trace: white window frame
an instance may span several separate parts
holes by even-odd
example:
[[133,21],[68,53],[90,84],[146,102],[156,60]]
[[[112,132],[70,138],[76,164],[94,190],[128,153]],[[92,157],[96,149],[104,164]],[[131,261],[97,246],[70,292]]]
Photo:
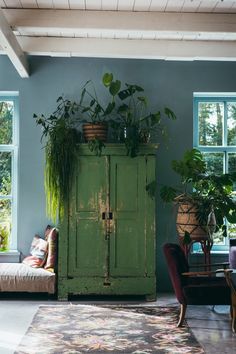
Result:
[[12,209],[12,228],[10,237],[9,250],[17,250],[17,220],[18,200],[17,196],[18,192],[18,160],[19,138],[19,96],[18,92],[0,92],[0,101],[9,101],[14,102],[14,106],[12,126],[12,144],[6,145],[0,143],[0,152],[10,152],[12,155],[11,166],[12,170],[12,192],[10,196],[4,197],[0,197],[0,198],[5,199],[10,199],[12,204],[11,203]]
[[[193,105],[193,147],[196,148],[202,152],[206,152],[210,153],[217,152],[223,153],[225,156],[224,161],[223,172],[226,173],[228,172],[228,168],[227,164],[228,158],[228,153],[236,153],[236,146],[227,146],[227,125],[226,102],[236,102],[236,93],[230,93],[193,93],[194,100]],[[224,102],[224,110],[225,110],[223,126],[223,139],[222,146],[205,146],[199,145],[199,135],[198,112],[198,102]],[[212,252],[223,252],[228,251],[229,247],[229,239],[228,236],[225,240],[224,245],[213,245]],[[194,250],[197,251],[197,247],[194,247]]]

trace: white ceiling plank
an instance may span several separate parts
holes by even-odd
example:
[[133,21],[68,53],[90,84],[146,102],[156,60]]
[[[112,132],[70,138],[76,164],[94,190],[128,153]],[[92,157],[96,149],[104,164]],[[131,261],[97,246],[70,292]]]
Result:
[[134,11],[149,11],[152,0],[145,0],[147,1],[141,0],[135,0],[133,8]]
[[214,12],[220,12],[220,13],[224,12],[228,13],[232,9],[234,2],[230,1],[223,1],[225,2],[219,1],[221,2],[218,2],[214,10]]
[[167,5],[168,0],[152,0],[152,2],[151,2],[149,10],[152,11],[164,11]]
[[109,30],[114,31],[118,30],[141,31],[145,32],[156,31],[209,32],[224,32],[229,33],[236,32],[236,14],[213,14],[191,13],[162,13],[156,12],[100,11],[66,10],[50,10],[4,9],[3,11],[9,24],[16,30],[22,29],[37,32],[37,30],[43,31],[44,30],[48,32],[57,30],[66,32],[71,31],[72,33],[82,29],[93,30]]
[[38,8],[38,5],[36,1],[34,0],[20,0],[21,4],[23,8]]
[[38,6],[40,8],[53,8],[53,4],[52,0],[37,0]]
[[117,10],[117,8],[118,0],[102,0],[101,2],[101,6],[102,10]]
[[13,8],[22,8],[22,6],[20,2],[20,0],[7,0],[7,1],[5,0],[6,6],[6,7]]
[[23,78],[29,77],[29,73],[28,64],[26,57],[22,50],[5,17],[1,8],[0,11],[0,41],[1,45],[4,50],[20,75]]
[[213,12],[216,6],[219,1],[217,0],[218,1],[212,0],[202,0],[200,5],[198,9],[198,12]]
[[133,9],[134,4],[135,0],[118,0],[118,10],[125,11],[132,11]]
[[[122,38],[120,39],[124,38],[128,39],[130,35],[129,31],[117,31],[113,32],[114,34],[114,38],[119,38],[117,39]],[[133,38],[137,38],[141,39],[142,35],[141,36],[141,32],[134,31],[136,32],[132,33],[132,40]]]
[[185,0],[184,4],[182,8],[182,12],[197,12],[200,5],[202,1],[200,0]]
[[155,37],[155,33],[142,33],[142,38],[143,40],[150,39],[155,39],[156,35]]
[[88,10],[101,10],[102,6],[102,0],[85,0],[85,9]]
[[179,12],[181,11],[184,4],[184,0],[177,0],[179,1],[173,0],[169,0],[165,9],[165,11],[170,11]]
[[114,38],[114,33],[108,32],[102,32],[100,38]]
[[69,9],[69,0],[53,0],[53,7],[57,9]]
[[70,9],[80,9],[84,10],[85,8],[85,1],[83,0],[69,0],[69,5]]
[[161,32],[156,34],[155,39],[162,39],[171,40],[169,39],[174,40],[182,40],[183,36],[183,34],[176,32],[169,33],[163,32]]
[[154,40],[132,40],[118,39],[114,40],[110,39],[71,38],[69,39],[65,38],[37,37],[20,37],[19,40],[24,51],[31,55],[64,56],[87,57],[125,58],[163,59],[170,60],[236,60],[236,47],[234,43],[210,42],[212,43],[201,41],[176,41]]

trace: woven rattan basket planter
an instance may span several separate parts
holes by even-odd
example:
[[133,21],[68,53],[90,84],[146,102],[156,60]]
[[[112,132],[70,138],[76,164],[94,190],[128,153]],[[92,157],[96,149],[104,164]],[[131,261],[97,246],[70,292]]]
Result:
[[176,222],[176,227],[177,231],[180,241],[182,241],[184,237],[186,230],[190,235],[190,236],[193,241],[208,240],[209,238],[208,231],[207,233],[206,227],[200,225],[198,219],[197,221],[196,212],[196,207],[190,203],[186,202],[179,202],[178,205],[177,215]]

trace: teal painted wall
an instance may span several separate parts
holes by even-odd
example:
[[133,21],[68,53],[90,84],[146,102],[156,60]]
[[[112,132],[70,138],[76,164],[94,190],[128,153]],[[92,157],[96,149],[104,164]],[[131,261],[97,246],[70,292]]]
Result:
[[[165,105],[173,109],[178,117],[178,121],[170,124],[169,129],[171,138],[168,150],[162,145],[158,152],[158,167],[157,172],[158,184],[175,182],[175,177],[170,168],[170,161],[181,156],[184,150],[192,147],[192,102],[193,92],[225,92],[236,91],[236,63],[228,62],[169,62],[154,60],[101,59],[30,57],[31,75],[29,79],[21,79],[7,57],[0,55],[0,91],[19,91],[20,111],[20,142],[19,165],[19,177],[18,248],[23,254],[27,254],[33,235],[38,232],[42,235],[45,225],[49,222],[45,215],[45,201],[43,181],[44,155],[40,141],[40,130],[35,124],[32,113],[50,113],[54,110],[57,97],[63,93],[69,98],[76,98],[82,85],[89,79],[93,79],[95,83],[100,82],[103,72],[111,72],[123,82],[136,83],[144,87],[152,105],[161,107]],[[158,290],[168,290],[170,285],[166,267],[161,248],[165,241],[176,241],[174,218],[172,208],[165,206],[158,198],[157,207],[157,275]]]

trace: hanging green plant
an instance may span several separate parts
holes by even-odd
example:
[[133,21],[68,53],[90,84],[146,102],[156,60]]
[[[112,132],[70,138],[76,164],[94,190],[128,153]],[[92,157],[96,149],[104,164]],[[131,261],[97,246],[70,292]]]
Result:
[[76,103],[62,97],[57,98],[58,105],[55,112],[48,117],[41,115],[40,116],[33,114],[37,124],[42,126],[42,135],[41,140],[46,137],[45,152],[45,188],[47,208],[47,215],[52,219],[55,224],[57,217],[62,218],[64,212],[64,208],[68,200],[68,195],[71,185],[76,162],[76,158],[78,149],[78,144],[80,140],[80,134],[75,127],[76,123],[76,113],[78,109],[78,105]]

